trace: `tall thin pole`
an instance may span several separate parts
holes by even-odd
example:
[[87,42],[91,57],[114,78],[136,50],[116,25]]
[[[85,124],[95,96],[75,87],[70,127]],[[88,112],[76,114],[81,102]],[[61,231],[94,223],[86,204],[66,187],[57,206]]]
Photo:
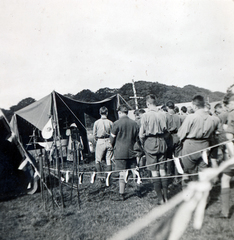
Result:
[[[57,108],[55,96],[55,92],[53,92],[53,103],[54,109],[53,107],[54,113],[53,115],[55,123],[54,135],[55,151],[56,158],[57,170],[59,185],[60,193],[62,204],[62,208],[64,208],[64,202],[62,188],[61,176],[60,167],[60,163],[59,158],[57,152],[57,138],[59,141],[59,147],[61,150],[61,143],[59,127],[58,117],[57,112]],[[60,156],[63,163],[63,161],[62,156],[60,150]]]
[[138,109],[138,100],[136,99],[140,98],[144,98],[142,97],[137,97],[135,86],[135,83],[133,78],[132,80],[132,84],[134,96],[129,98],[134,98],[135,102],[135,108]]
[[134,80],[132,78],[132,84],[134,96],[136,109],[138,109],[138,104],[136,92]]

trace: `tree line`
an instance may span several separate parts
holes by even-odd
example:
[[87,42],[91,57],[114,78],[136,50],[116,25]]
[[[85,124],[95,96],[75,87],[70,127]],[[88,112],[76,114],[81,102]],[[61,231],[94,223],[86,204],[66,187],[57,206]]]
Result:
[[[224,97],[224,93],[216,91],[217,92],[212,92],[209,90],[191,85],[187,85],[182,88],[175,86],[170,86],[156,82],[137,81],[135,84],[135,88],[138,96],[144,99],[138,99],[139,108],[145,108],[145,97],[149,94],[155,94],[158,99],[158,105],[165,104],[168,100],[172,100],[176,103],[190,102],[194,95],[199,94],[205,97],[209,102],[219,101]],[[118,89],[102,88],[95,92],[88,89],[83,90],[74,95],[69,93],[64,95],[75,100],[90,102],[100,101],[116,94],[120,94],[126,101],[130,106],[135,107],[135,103],[134,99],[130,98],[134,95],[132,83],[125,83],[122,87]],[[15,112],[27,106],[36,101],[34,98],[29,97],[22,100],[16,105],[12,106],[9,110],[2,109],[4,113],[9,121]]]

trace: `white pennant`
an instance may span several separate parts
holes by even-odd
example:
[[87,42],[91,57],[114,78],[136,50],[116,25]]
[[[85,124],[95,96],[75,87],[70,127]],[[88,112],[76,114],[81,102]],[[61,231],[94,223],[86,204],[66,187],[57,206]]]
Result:
[[23,168],[27,165],[28,161],[28,158],[26,158],[20,165],[18,168],[20,170],[25,169]]
[[95,180],[96,172],[93,172],[91,176],[91,181],[89,182],[93,184]]
[[184,174],[184,172],[180,162],[179,158],[174,157],[174,162],[176,167],[179,174]]
[[69,173],[69,172],[70,171],[66,171],[66,180],[67,184],[70,178]]
[[109,179],[112,172],[107,172],[106,182],[106,186],[109,186]]
[[82,184],[83,180],[83,173],[80,173],[79,176],[79,184]]
[[50,139],[53,135],[53,130],[52,119],[50,118],[49,120],[43,128],[42,131],[42,137],[45,139]]
[[204,162],[207,164],[208,164],[208,159],[207,152],[205,149],[202,153],[202,157]]

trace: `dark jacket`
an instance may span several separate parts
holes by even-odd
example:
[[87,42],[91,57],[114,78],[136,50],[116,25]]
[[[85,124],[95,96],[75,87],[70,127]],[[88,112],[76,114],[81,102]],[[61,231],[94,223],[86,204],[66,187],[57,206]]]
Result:
[[112,145],[114,149],[114,156],[115,160],[123,160],[130,159],[134,158],[136,154],[135,154],[133,149],[134,145],[137,140],[139,129],[138,124],[127,116],[123,116],[113,124],[113,126],[110,139]]

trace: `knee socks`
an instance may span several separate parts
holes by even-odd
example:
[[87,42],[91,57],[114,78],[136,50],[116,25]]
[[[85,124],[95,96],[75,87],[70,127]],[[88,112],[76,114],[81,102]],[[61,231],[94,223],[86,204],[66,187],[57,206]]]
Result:
[[221,210],[222,214],[226,217],[228,217],[229,213],[230,203],[230,188],[222,188],[221,191]]

